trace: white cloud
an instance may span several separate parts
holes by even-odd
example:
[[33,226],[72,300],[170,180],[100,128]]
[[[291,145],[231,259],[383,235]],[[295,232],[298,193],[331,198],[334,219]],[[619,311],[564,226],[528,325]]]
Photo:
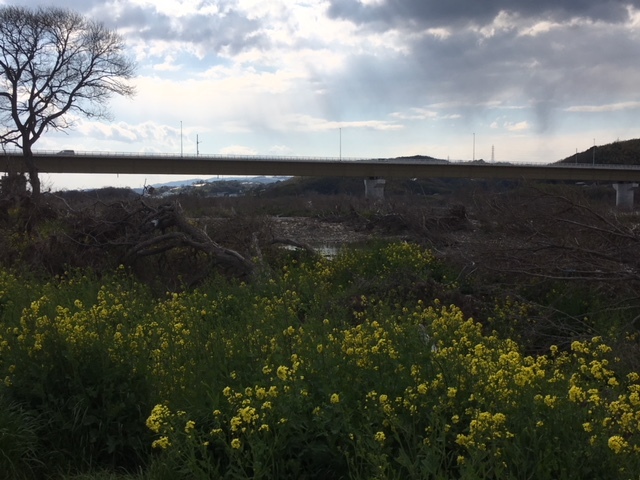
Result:
[[640,108],[640,101],[628,101],[630,102],[625,102],[601,105],[584,105],[572,106],[565,109],[565,111],[569,112],[592,113],[614,112],[626,110],[634,110]]
[[391,117],[396,118],[402,120],[419,120],[434,119],[438,117],[438,112],[422,108],[411,108],[408,113],[402,112],[394,112],[390,114]]
[[505,129],[511,132],[520,132],[524,131],[529,130],[530,126],[527,121],[520,121],[522,122],[512,123],[506,123],[504,126]]
[[250,147],[238,145],[233,145],[222,148],[219,153],[225,155],[256,155],[257,151]]
[[303,132],[317,132],[338,130],[339,128],[348,129],[367,129],[380,131],[387,130],[401,130],[403,126],[393,122],[388,122],[376,120],[352,121],[334,121],[302,114],[293,114],[286,117],[283,127],[287,130],[291,130]]
[[289,147],[285,145],[275,145],[269,148],[269,153],[275,155],[291,155],[294,151]]

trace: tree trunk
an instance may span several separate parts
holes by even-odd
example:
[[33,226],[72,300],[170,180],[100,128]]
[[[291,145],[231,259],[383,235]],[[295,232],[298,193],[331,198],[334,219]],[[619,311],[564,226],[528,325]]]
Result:
[[41,186],[38,173],[33,156],[31,149],[31,145],[26,144],[26,141],[23,145],[23,157],[24,161],[29,177],[29,182],[31,186],[32,192],[32,200],[35,205],[39,202],[41,191]]

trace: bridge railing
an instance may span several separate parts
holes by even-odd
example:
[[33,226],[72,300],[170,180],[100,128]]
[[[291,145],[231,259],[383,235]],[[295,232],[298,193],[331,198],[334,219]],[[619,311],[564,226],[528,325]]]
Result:
[[[119,152],[97,151],[62,150],[35,150],[32,152],[34,156],[71,156],[94,157],[123,157],[130,158],[153,157],[161,157],[173,159],[181,158],[188,159],[205,159],[228,160],[267,160],[271,161],[275,160],[288,161],[336,161],[340,160],[347,161],[356,161],[373,160],[369,157],[323,157],[260,155],[234,154],[199,154],[187,153],[183,154],[177,153],[145,152]],[[0,156],[22,156],[23,154],[21,150],[5,150]]]

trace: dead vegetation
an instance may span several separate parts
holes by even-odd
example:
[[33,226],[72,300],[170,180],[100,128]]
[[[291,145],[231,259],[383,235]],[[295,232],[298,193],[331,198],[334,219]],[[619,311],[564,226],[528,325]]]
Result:
[[[3,265],[55,274],[76,267],[104,271],[126,264],[140,279],[163,291],[193,286],[215,274],[246,281],[274,267],[286,253],[282,245],[314,255],[316,247],[326,244],[337,246],[374,240],[402,240],[419,243],[435,251],[450,272],[445,286],[416,279],[406,293],[420,299],[435,298],[460,305],[467,315],[485,320],[488,329],[499,327],[505,335],[518,335],[531,351],[544,351],[550,344],[567,345],[574,339],[592,336],[614,327],[622,331],[637,330],[640,311],[640,261],[636,254],[640,240],[640,216],[615,211],[607,190],[573,188],[560,185],[514,185],[509,188],[488,188],[484,185],[452,196],[392,196],[383,203],[373,203],[346,195],[275,198],[227,198],[209,199],[180,197],[171,201],[133,195],[128,191],[110,191],[48,195],[37,208],[19,195],[4,199],[0,205],[0,261]],[[518,315],[510,308],[509,320],[500,317],[501,306],[521,305]]]
[[636,254],[640,241],[640,218],[636,213],[616,211],[611,202],[592,201],[589,191],[561,186],[539,186],[531,185],[512,191],[498,192],[469,199],[473,229],[458,235],[457,241],[445,250],[446,259],[473,281],[474,294],[494,299],[502,298],[505,303],[522,305],[522,315],[511,315],[512,331],[517,331],[532,349],[544,351],[552,344],[568,346],[573,340],[604,334],[611,331],[636,331],[640,325],[640,261]]

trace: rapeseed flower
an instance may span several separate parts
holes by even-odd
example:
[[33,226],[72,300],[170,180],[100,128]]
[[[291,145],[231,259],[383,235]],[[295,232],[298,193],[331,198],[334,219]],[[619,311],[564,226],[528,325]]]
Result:
[[146,425],[149,429],[155,433],[160,433],[161,430],[166,423],[171,414],[170,409],[165,405],[159,404],[154,406],[150,415],[146,421]]
[[277,377],[283,381],[287,380],[289,376],[289,368],[285,366],[279,366],[276,371]]
[[190,420],[186,422],[184,430],[187,434],[191,433],[195,428],[195,422],[191,420]]
[[608,440],[608,446],[614,453],[619,454],[625,452],[629,448],[629,444],[624,440],[624,438],[618,435],[613,435]]
[[171,442],[167,436],[163,436],[158,439],[153,441],[152,444],[152,448],[156,448],[165,450],[166,449],[171,446]]

